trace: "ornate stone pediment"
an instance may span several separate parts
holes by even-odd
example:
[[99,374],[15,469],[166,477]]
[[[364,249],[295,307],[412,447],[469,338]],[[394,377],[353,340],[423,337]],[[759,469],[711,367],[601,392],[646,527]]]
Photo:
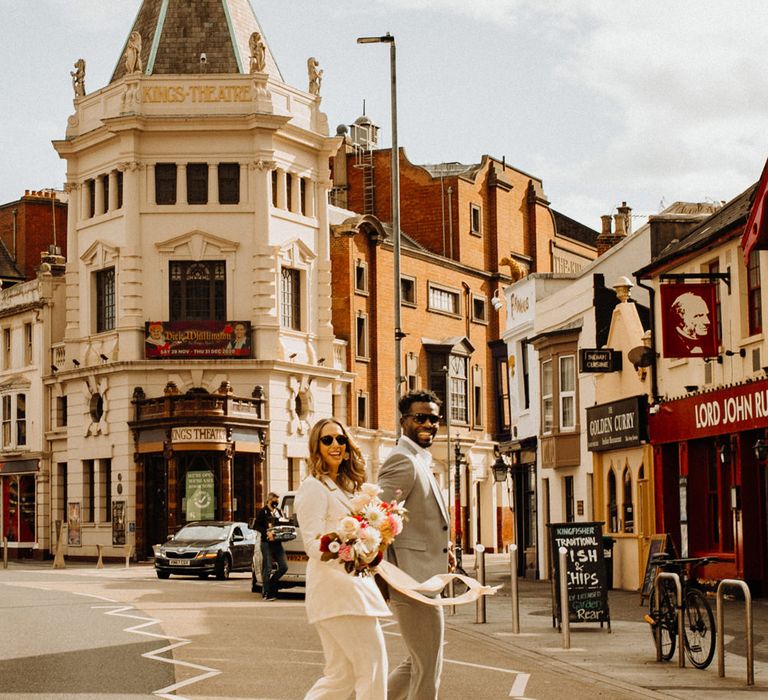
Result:
[[97,240],[83,252],[80,258],[82,262],[91,267],[100,268],[115,264],[119,257],[120,248],[108,244],[101,240]]
[[179,257],[186,257],[195,260],[209,259],[223,254],[236,252],[240,244],[236,241],[229,240],[200,230],[194,230],[187,233],[156,243],[156,247],[159,253]]

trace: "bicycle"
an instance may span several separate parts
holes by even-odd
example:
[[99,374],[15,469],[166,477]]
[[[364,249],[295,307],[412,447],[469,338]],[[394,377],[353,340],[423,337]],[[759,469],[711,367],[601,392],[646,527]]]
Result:
[[[692,665],[700,669],[708,668],[713,658],[716,644],[716,627],[712,609],[698,583],[689,571],[693,568],[714,561],[708,557],[671,559],[667,553],[659,553],[653,557],[660,571],[675,573],[680,577],[682,596],[681,606],[683,618],[684,650]],[[643,617],[650,624],[654,641],[660,646],[662,659],[668,661],[674,656],[678,633],[678,624],[676,600],[676,588],[672,580],[664,578],[659,581],[659,601],[656,600],[656,588],[652,589],[649,604],[649,613]]]

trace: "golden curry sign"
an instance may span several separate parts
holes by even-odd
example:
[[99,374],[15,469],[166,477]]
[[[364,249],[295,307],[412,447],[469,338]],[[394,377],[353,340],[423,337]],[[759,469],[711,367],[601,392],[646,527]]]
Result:
[[155,85],[143,87],[141,94],[143,102],[147,104],[158,103],[182,103],[186,102],[197,103],[238,102],[250,102],[252,98],[251,85],[221,85],[199,84],[197,85]]

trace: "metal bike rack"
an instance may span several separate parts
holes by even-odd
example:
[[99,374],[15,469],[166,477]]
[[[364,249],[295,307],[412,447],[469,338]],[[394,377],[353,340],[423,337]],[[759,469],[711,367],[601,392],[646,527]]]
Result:
[[[684,626],[682,600],[682,588],[680,578],[677,573],[663,571],[658,573],[654,582],[655,598],[660,611],[661,606],[659,583],[661,579],[668,579],[674,581],[675,586],[677,619],[678,625],[678,666],[681,668],[685,667],[684,638]],[[661,632],[660,629],[656,637],[657,662],[661,662]]]
[[747,677],[747,686],[754,686],[754,657],[753,624],[751,593],[747,585],[743,580],[733,579],[723,579],[718,585],[716,597],[716,609],[717,631],[716,639],[718,663],[718,677],[725,677],[724,640],[724,614],[723,605],[724,589],[728,587],[737,587],[741,589],[744,595],[745,609],[746,651]]

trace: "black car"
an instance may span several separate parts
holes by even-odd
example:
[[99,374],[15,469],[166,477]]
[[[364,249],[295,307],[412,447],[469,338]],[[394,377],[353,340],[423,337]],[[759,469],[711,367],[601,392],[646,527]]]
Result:
[[215,574],[218,579],[227,579],[231,571],[250,571],[256,540],[256,533],[243,522],[205,521],[189,522],[164,544],[155,547],[155,567],[158,578],[167,579],[171,574],[186,575],[195,575],[201,578],[206,578],[211,574]]

